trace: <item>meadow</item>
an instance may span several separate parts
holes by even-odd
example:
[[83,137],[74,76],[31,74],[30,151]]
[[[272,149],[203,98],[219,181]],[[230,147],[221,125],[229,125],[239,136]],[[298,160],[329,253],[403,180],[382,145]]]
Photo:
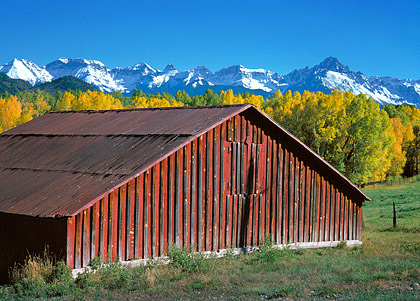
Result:
[[[35,298],[54,297],[60,299],[103,299],[207,299],[211,298],[224,299],[280,299],[284,298],[317,300],[322,299],[357,300],[411,300],[420,299],[420,290],[411,289],[412,283],[420,283],[420,181],[391,187],[365,188],[364,192],[373,200],[364,204],[364,211],[362,237],[363,243],[362,247],[348,248],[342,243],[335,248],[311,250],[277,250],[269,243],[261,247],[259,252],[236,255],[229,251],[224,258],[206,258],[201,254],[193,254],[187,251],[173,248],[167,253],[172,262],[167,265],[161,265],[151,261],[145,266],[126,268],[117,263],[101,268],[98,262],[93,262],[92,266],[97,272],[81,274],[74,281],[68,268],[60,263],[54,266],[48,256],[29,260],[24,269],[14,271],[11,285],[0,287],[0,299]],[[393,229],[393,202],[395,202],[397,215],[397,227]]]

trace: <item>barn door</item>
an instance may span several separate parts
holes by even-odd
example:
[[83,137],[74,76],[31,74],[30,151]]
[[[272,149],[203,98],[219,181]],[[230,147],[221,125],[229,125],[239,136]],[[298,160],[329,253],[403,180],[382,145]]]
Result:
[[264,212],[264,207],[262,203],[266,189],[265,184],[265,172],[266,166],[265,162],[266,154],[262,144],[249,143],[243,142],[225,142],[224,153],[225,160],[224,165],[224,172],[226,208],[227,212],[226,229],[226,246],[244,247],[256,245],[261,241]]

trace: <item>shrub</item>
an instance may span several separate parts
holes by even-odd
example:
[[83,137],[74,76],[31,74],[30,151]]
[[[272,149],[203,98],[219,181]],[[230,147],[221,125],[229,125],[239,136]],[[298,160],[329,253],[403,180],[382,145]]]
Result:
[[182,269],[183,271],[190,272],[204,271],[209,267],[210,263],[208,259],[203,253],[196,253],[191,250],[187,248],[178,248],[172,245],[168,248],[167,255],[170,259],[170,263],[174,266]]

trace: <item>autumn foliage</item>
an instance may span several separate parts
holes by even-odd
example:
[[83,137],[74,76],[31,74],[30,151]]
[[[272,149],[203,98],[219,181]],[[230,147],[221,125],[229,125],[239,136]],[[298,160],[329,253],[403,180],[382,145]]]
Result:
[[58,92],[53,96],[43,91],[31,92],[20,92],[15,95],[4,93],[0,96],[0,131],[3,132],[52,110],[102,110],[132,108],[143,108],[200,105],[219,105],[249,103],[260,109],[298,138],[351,180],[359,185],[371,182],[383,181],[390,177],[405,176],[412,176],[419,173],[420,157],[420,110],[412,106],[406,105],[395,106],[389,105],[382,107],[362,94],[356,96],[350,92],[333,91],[329,94],[306,92],[276,92],[265,100],[260,96],[248,92],[236,94],[231,90],[221,91],[218,95],[209,89],[202,95],[190,96],[184,91],[178,91],[175,96],[167,93],[146,94],[139,90],[135,90],[131,97],[127,97],[118,92],[108,94],[96,91],[83,92],[79,91]]

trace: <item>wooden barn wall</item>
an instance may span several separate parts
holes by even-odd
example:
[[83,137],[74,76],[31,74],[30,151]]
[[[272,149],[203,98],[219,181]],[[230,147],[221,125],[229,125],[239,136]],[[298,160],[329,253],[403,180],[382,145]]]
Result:
[[204,134],[126,184],[112,192],[90,207],[68,220],[67,261],[72,268],[86,267],[91,259],[100,256],[103,262],[156,257],[164,255],[169,245],[174,244],[179,247],[189,247],[197,251],[215,251],[226,248],[255,246],[264,242],[264,237],[270,234],[275,244],[351,240],[361,240],[362,208],[315,170],[311,169],[305,159],[297,157],[280,141],[275,140],[243,116],[238,115]]

